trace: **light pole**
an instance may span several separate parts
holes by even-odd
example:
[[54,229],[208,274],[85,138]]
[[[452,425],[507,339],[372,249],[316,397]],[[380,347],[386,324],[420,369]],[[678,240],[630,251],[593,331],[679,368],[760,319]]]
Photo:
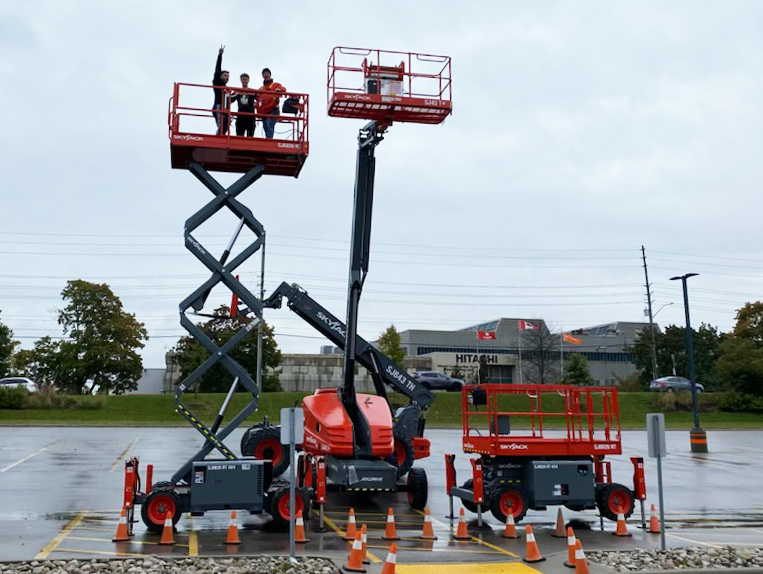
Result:
[[698,407],[698,401],[695,374],[695,369],[693,353],[692,330],[690,322],[690,318],[687,287],[687,278],[699,275],[696,273],[687,273],[687,274],[670,278],[670,280],[681,280],[682,282],[686,323],[686,343],[689,368],[689,376],[691,383],[693,416],[694,422],[694,427],[690,433],[690,438],[691,452],[695,452],[704,453],[708,452],[706,433],[700,426]]

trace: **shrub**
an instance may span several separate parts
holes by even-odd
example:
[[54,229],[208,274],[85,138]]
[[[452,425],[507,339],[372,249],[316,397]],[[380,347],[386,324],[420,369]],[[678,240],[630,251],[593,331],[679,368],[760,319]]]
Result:
[[616,386],[623,392],[641,392],[645,390],[640,378],[640,372],[636,372],[624,377],[616,377]]
[[731,412],[742,412],[763,413],[763,398],[752,395],[740,393],[736,391],[726,392],[720,404],[720,410]]
[[[662,412],[689,412],[693,410],[692,396],[690,392],[685,392],[673,393],[668,392],[664,393],[653,393],[656,395],[651,402],[653,407]],[[723,399],[723,394],[710,394],[700,393],[698,396],[698,410],[701,412],[714,412],[718,410]]]
[[22,409],[25,405],[29,394],[25,388],[6,388],[0,387],[0,409]]
[[99,409],[104,407],[106,400],[104,396],[80,396],[61,394],[57,392],[52,386],[46,386],[28,397],[26,404],[23,408],[44,410],[85,409]]

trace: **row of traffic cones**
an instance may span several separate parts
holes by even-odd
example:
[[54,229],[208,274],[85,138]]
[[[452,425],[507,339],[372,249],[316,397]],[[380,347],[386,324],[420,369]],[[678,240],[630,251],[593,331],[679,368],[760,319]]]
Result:
[[[388,510],[385,532],[381,539],[392,541],[401,540],[397,533],[395,519],[393,510],[390,506]],[[437,540],[433,528],[433,523],[428,506],[425,510],[424,522],[422,532],[419,538],[425,540]],[[350,508],[344,539],[348,541],[353,541],[358,531],[354,509]]]

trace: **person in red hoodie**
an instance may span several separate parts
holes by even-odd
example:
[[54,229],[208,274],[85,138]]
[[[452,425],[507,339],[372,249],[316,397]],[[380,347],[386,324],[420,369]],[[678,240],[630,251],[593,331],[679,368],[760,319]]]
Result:
[[286,91],[285,87],[278,83],[273,81],[270,70],[267,68],[262,69],[263,85],[260,89],[258,101],[258,113],[269,116],[262,118],[263,126],[266,138],[272,139],[274,136],[274,129],[279,114],[280,96],[279,92],[281,93]]

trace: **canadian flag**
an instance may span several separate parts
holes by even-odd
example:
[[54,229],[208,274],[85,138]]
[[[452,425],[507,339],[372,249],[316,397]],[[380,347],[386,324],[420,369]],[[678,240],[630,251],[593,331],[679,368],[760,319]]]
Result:
[[477,332],[477,336],[478,340],[495,340],[496,338],[496,332],[494,331],[486,331],[478,330]]
[[519,326],[521,330],[537,330],[539,327],[536,325],[527,321],[523,320],[519,320]]

